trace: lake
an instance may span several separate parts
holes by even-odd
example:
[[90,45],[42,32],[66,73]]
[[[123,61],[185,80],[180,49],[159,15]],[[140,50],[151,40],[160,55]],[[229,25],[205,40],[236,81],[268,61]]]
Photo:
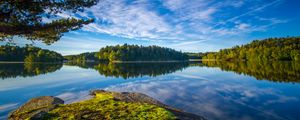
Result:
[[116,91],[137,92],[146,94],[170,106],[189,112],[203,116],[208,119],[213,120],[223,119],[238,120],[251,120],[258,119],[281,120],[300,120],[299,110],[300,106],[300,62],[259,62],[255,61],[239,62],[221,62],[215,61],[207,62],[203,62],[163,63],[79,63],[49,64],[12,63],[8,64],[0,63],[0,119],[7,119],[8,113],[23,104],[30,99],[35,97],[48,95],[60,97],[68,103],[74,102],[90,98],[88,94],[90,90],[101,89]]

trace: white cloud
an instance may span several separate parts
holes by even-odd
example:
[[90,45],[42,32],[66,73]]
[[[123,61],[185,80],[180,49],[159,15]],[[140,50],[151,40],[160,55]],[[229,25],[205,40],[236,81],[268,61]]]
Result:
[[85,27],[84,30],[88,30],[93,32],[96,30],[97,32],[104,33],[121,36],[129,38],[149,38],[154,39],[160,37],[157,35],[169,33],[171,28],[167,22],[153,11],[147,10],[147,5],[140,3],[131,4],[127,5],[124,0],[110,1],[106,0],[99,3],[99,4],[91,8],[90,11],[97,19],[97,24],[92,24]]
[[[241,0],[230,0],[220,1],[214,0],[210,1],[202,0],[160,0],[161,3],[154,3],[148,0],[139,0],[135,1],[121,0],[102,0],[96,5],[88,9],[84,13],[80,13],[75,16],[90,17],[95,18],[95,23],[84,26],[82,30],[94,33],[108,34],[108,35],[122,38],[126,38],[145,41],[160,45],[166,45],[176,47],[185,50],[197,51],[201,50],[200,46],[206,42],[224,39],[231,37],[241,38],[242,35],[244,37],[248,34],[255,31],[264,31],[277,24],[287,22],[276,18],[263,18],[254,14],[265,11],[265,9],[280,3],[283,0],[277,0],[272,2],[268,2]],[[106,45],[108,45],[101,42],[96,42],[82,42],[73,46],[77,46],[86,50],[97,47],[97,49]],[[159,5],[168,11],[166,12],[161,12],[155,4],[161,4]],[[62,13],[57,15],[63,17],[67,17],[66,13]],[[256,24],[255,20],[259,22],[263,21],[263,24]],[[63,54],[68,54],[73,51],[68,50]],[[242,8],[249,9],[250,11],[239,10]],[[243,19],[248,16],[251,19]],[[211,48],[217,49],[220,47],[212,47]],[[236,13],[231,13],[233,9]],[[191,41],[195,41],[194,45]]]
[[[165,40],[174,41],[178,40],[199,39],[204,37],[197,32],[193,33],[186,29],[191,27],[195,27],[201,24],[201,28],[194,29],[196,30],[202,30],[201,33],[207,30],[203,28],[208,28],[207,25],[199,23],[197,24],[194,22],[204,21],[208,21],[212,19],[211,15],[216,12],[216,8],[212,7],[207,8],[207,2],[200,0],[189,2],[180,0],[174,1],[163,1],[163,4],[168,8],[173,10],[174,14],[170,16],[166,15],[160,15],[158,11],[152,9],[148,9],[149,5],[146,1],[142,1],[131,3],[126,3],[125,0],[120,0],[112,1],[104,0],[97,5],[88,10],[88,12],[91,12],[96,19],[96,23],[85,26],[83,30],[94,32],[104,33],[112,35],[119,36],[127,38],[144,39],[149,40]],[[184,21],[190,21],[189,24],[184,23]],[[192,25],[194,23],[197,25]]]

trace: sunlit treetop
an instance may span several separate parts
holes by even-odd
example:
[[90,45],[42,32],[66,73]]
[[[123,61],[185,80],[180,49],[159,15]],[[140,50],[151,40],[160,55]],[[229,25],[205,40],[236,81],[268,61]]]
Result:
[[[72,12],[74,13],[80,11],[84,11],[84,8],[90,7],[96,4],[100,0],[0,0],[0,41],[6,41],[12,39],[13,36],[23,37],[29,40],[39,40],[47,44],[53,43],[59,40],[63,34],[63,33],[81,28],[84,25],[93,22],[93,19],[80,19],[72,17],[67,18],[63,18],[53,19],[57,18],[56,14],[64,12]],[[51,21],[45,22],[43,21],[43,17],[48,19]]]

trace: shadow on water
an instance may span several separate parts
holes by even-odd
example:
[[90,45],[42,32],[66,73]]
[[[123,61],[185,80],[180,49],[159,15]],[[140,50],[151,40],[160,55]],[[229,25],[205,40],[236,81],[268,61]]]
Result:
[[295,83],[296,82],[300,82],[300,64],[299,62],[291,61],[241,61],[237,62],[217,61],[204,61],[201,63],[205,66],[210,67],[217,67],[224,71],[232,71],[236,73],[241,74],[248,75],[254,77],[258,80],[267,80],[275,82],[291,82]]
[[24,77],[30,77],[49,73],[54,72],[62,68],[63,63],[57,64],[53,64],[47,63],[49,64],[41,63],[18,63],[10,64],[0,63],[0,78],[3,79],[9,78]]
[[120,77],[125,79],[132,78],[136,78],[146,76],[155,77],[157,76],[169,74],[188,67],[190,63],[184,62],[179,62],[181,63],[176,62],[164,63],[73,63],[69,62],[64,64],[67,64],[65,65],[78,66],[87,69],[94,69],[99,72],[99,74],[103,75],[107,77],[115,77],[119,78]]

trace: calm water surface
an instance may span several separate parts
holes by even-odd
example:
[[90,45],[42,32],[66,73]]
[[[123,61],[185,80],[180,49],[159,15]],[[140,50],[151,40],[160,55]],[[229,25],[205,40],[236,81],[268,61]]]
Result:
[[101,63],[85,63],[47,64],[0,64],[0,119],[6,119],[9,112],[15,109],[33,97],[49,95],[60,97],[68,103],[90,98],[88,94],[90,90],[97,89],[102,89],[118,91],[140,92],[155,98],[168,105],[196,114],[201,115],[212,120],[217,119],[244,120],[260,119],[279,120],[300,120],[299,110],[300,106],[300,63],[290,62],[204,62],[202,63],[129,63],[123,64]]

